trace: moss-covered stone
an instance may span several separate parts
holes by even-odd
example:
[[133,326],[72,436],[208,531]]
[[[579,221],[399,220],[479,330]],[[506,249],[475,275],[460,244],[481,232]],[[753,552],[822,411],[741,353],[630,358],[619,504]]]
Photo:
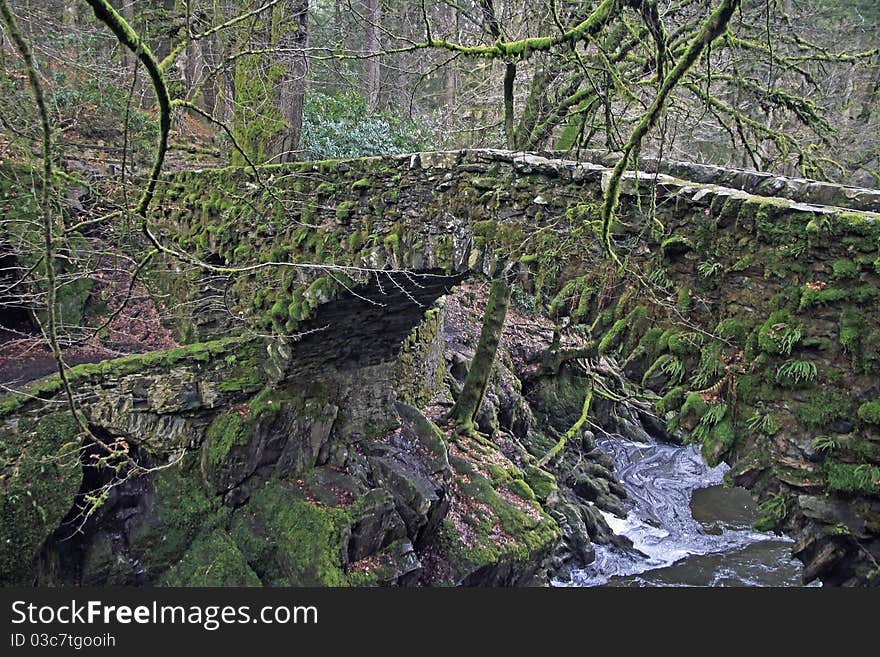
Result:
[[880,400],[873,400],[860,405],[857,412],[859,417],[863,422],[874,425],[880,426]]
[[822,429],[827,427],[836,420],[841,418],[845,419],[853,417],[853,400],[844,394],[836,391],[818,391],[811,394],[808,402],[800,404],[795,411],[797,418],[809,429]]
[[165,572],[181,560],[199,533],[224,526],[228,511],[221,506],[220,498],[211,495],[203,488],[194,457],[188,457],[180,464],[176,464],[163,469],[157,473],[154,484],[154,501],[152,507],[131,534],[129,548],[132,555],[144,566],[146,577],[152,581],[158,581]]
[[17,428],[5,428],[0,435],[2,466],[0,474],[0,526],[3,530],[0,545],[0,582],[4,585],[30,585],[35,577],[34,560],[41,546],[71,509],[82,479],[82,471],[79,459],[79,426],[70,413],[53,413],[36,420],[20,420]]
[[320,506],[307,500],[291,483],[272,481],[255,492],[246,506],[236,511],[233,517],[230,534],[245,560],[265,585],[274,586],[344,586],[349,583],[344,571],[343,557],[350,519],[347,509]]
[[227,532],[221,529],[216,529],[197,538],[183,556],[180,562],[172,566],[159,581],[160,586],[189,587],[246,587],[261,586],[261,581],[246,562],[242,554]]

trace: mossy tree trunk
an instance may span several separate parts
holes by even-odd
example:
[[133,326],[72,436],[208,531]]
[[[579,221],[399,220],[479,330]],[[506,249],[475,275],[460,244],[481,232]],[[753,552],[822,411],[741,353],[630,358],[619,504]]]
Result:
[[481,332],[475,354],[468,371],[463,388],[449,415],[461,429],[467,431],[473,429],[474,418],[481,405],[488,383],[507,313],[511,295],[511,288],[503,274],[492,282],[484,315]]

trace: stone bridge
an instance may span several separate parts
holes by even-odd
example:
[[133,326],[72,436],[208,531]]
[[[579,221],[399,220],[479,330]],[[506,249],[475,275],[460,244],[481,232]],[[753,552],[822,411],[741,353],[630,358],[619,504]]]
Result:
[[[698,165],[642,161],[647,172],[627,174],[613,237],[621,268],[600,249],[598,215],[609,162],[592,153],[593,165],[536,154],[474,150],[173,174],[163,181],[155,201],[154,230],[192,261],[167,260],[149,274],[174,317],[182,348],[72,370],[88,422],[103,436],[124,438],[148,466],[183,457],[183,464],[116,487],[81,539],[62,543],[58,533],[76,518],[70,503],[95,483],[89,469],[59,462],[38,489],[38,511],[4,500],[4,522],[32,528],[2,559],[3,580],[96,583],[206,583],[206,555],[222,554],[229,582],[278,584],[408,583],[511,584],[532,582],[562,539],[572,550],[578,530],[594,542],[609,540],[594,507],[615,511],[613,477],[594,468],[568,488],[565,453],[543,470],[536,463],[579,416],[586,380],[571,366],[613,362],[654,411],[629,415],[640,427],[699,440],[706,460],[731,462],[733,478],[765,501],[763,526],[791,532],[808,580],[820,576],[827,584],[876,584],[880,544],[880,218],[880,192]],[[446,317],[441,299],[464,279],[493,275],[514,271],[518,313],[545,327],[539,353],[529,362],[514,362],[515,344],[501,354],[479,428],[495,441],[470,446],[444,438],[427,407],[456,393],[455,372],[469,357],[458,314]],[[63,411],[46,416],[60,387],[53,378],[2,404],[10,491],[24,485],[20,473],[63,447],[73,430]],[[34,436],[53,436],[34,453]],[[259,542],[285,535],[270,551]]]

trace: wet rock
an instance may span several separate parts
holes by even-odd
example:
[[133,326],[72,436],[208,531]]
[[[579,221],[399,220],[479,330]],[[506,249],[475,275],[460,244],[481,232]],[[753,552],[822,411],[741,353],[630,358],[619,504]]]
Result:
[[597,506],[593,504],[586,504],[579,507],[582,519],[593,542],[599,544],[608,544],[613,542],[615,536],[604,517]]
[[793,555],[804,563],[803,579],[806,584],[816,579],[829,580],[829,584],[834,581],[833,573],[837,565],[846,555],[846,551],[837,538],[831,538],[821,535],[817,535],[808,528],[805,534],[795,545],[792,550]]
[[565,568],[582,567],[593,562],[595,558],[595,550],[590,539],[590,534],[584,520],[580,505],[568,503],[560,505],[554,512],[553,516],[561,526],[563,539],[554,556]]
[[584,451],[588,453],[592,453],[596,448],[595,436],[593,432],[588,430],[584,430],[581,434],[581,447]]
[[585,455],[588,459],[608,470],[613,470],[614,466],[613,459],[607,454],[596,447]]

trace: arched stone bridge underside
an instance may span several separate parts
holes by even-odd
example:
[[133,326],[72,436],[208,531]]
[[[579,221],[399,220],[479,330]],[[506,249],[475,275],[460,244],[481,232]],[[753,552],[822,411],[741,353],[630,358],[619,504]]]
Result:
[[[563,399],[563,382],[582,396],[585,374],[601,357],[618,364],[629,390],[652,399],[628,415],[639,428],[695,436],[709,462],[730,461],[733,478],[766,502],[764,524],[793,533],[806,578],[859,586],[876,582],[880,545],[880,192],[698,165],[644,161],[649,172],[627,174],[613,238],[620,267],[600,249],[598,216],[609,162],[592,153],[595,164],[532,154],[477,150],[282,165],[253,171],[230,169],[175,173],[160,185],[152,225],[165,244],[211,266],[210,270],[168,258],[150,279],[178,311],[174,322],[184,348],[77,368],[72,373],[87,418],[102,435],[123,437],[148,465],[184,457],[184,464],[117,487],[77,540],[61,544],[58,533],[76,518],[74,499],[95,482],[74,463],[66,472],[67,489],[47,486],[40,514],[6,505],[10,519],[35,526],[3,560],[4,576],[19,568],[18,581],[105,583],[201,583],[204,554],[223,553],[236,583],[397,583],[519,584],[533,582],[580,522],[592,542],[609,540],[591,508],[615,511],[613,479],[568,487],[565,450],[546,467],[560,479],[560,491],[537,462],[577,418],[583,398]],[[456,373],[468,355],[453,351],[462,331],[438,300],[467,278],[494,276],[512,269],[519,313],[562,328],[562,348],[547,337],[533,363],[500,361],[481,429],[495,440],[474,448],[447,441],[419,410],[456,392]],[[56,435],[32,460],[58,450],[70,432],[51,379],[1,408],[6,442],[27,455],[33,436]],[[282,540],[269,553],[255,549],[254,537],[292,536],[308,525],[308,554]],[[562,502],[581,496],[577,512]],[[598,415],[623,416],[598,404]],[[578,346],[567,363],[565,344]]]

